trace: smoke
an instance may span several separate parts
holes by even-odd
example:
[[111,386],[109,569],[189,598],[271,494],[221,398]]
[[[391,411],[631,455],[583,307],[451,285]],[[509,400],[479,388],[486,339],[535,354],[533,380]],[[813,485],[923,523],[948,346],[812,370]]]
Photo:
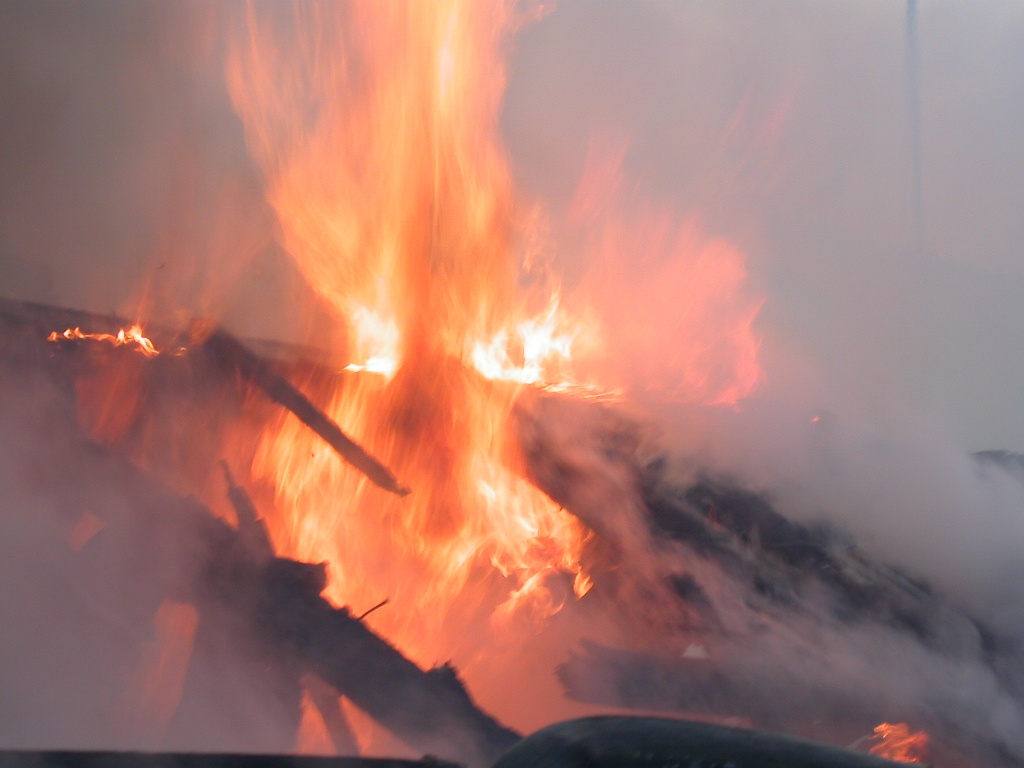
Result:
[[[535,481],[620,550],[597,561],[594,594],[564,610],[560,630],[548,625],[536,634],[548,643],[560,631],[569,654],[557,671],[571,698],[594,705],[704,714],[848,744],[882,720],[907,720],[932,732],[938,746],[950,740],[981,764],[1002,764],[1006,754],[1021,756],[1022,700],[1021,541],[1024,492],[1017,461],[982,465],[913,413],[893,411],[875,423],[846,398],[836,403],[819,390],[816,401],[835,405],[833,411],[793,408],[793,393],[776,389],[745,400],[740,411],[648,403],[648,419],[593,406],[544,401],[526,418],[524,436]],[[771,547],[799,553],[802,537],[752,525],[733,561],[725,550],[737,529],[734,514],[756,516],[764,497],[788,519],[806,525],[810,542],[826,530],[829,551],[844,553],[827,565],[803,558],[792,583],[771,572]],[[693,490],[709,477],[742,495],[712,497],[707,529],[686,509]],[[849,605],[831,595],[835,578],[850,578],[866,590]],[[889,600],[898,594],[910,595],[906,615]],[[656,520],[655,536],[643,537],[652,517]],[[760,497],[743,496],[742,489],[754,489]]]
[[[764,336],[762,388],[736,410],[647,404],[678,454],[771,494],[782,512],[804,521],[828,520],[850,532],[871,554],[930,578],[1004,635],[1024,639],[1021,587],[1024,492],[1011,474],[971,459],[967,449],[1024,447],[1024,341],[1018,315],[1024,288],[1024,179],[1013,161],[1024,153],[1024,101],[1019,85],[1024,8],[1015,2],[906,4],[867,3],[567,2],[519,34],[511,61],[503,128],[519,183],[556,212],[569,210],[595,136],[623,137],[623,172],[650,198],[746,255],[751,292],[768,297],[756,325]],[[133,315],[141,294],[153,315],[217,314],[250,336],[297,337],[313,298],[274,245],[271,218],[223,84],[218,16],[197,3],[65,3],[25,0],[0,7],[0,125],[0,282],[6,295]],[[4,614],[26,618],[4,628],[0,658],[26,660],[3,668],[4,701],[24,703],[0,716],[6,746],[127,744],[95,708],[53,733],[69,701],[115,701],[129,685],[160,602],[139,601],[128,579],[138,566],[115,559],[101,573],[95,593],[80,594],[81,574],[44,552],[80,521],[59,518],[82,477],[61,477],[50,452],[56,441],[42,427],[68,394],[34,381],[9,384],[2,402],[26,403],[2,413],[5,567]],[[555,265],[573,287],[586,284],[589,264],[573,232],[557,232]],[[622,260],[613,274],[635,278],[670,321],[673,296],[648,262]],[[76,615],[61,637],[47,629]],[[113,509],[127,504],[111,489]]]
[[[754,328],[763,335],[761,387],[735,411],[652,405],[654,422],[664,425],[678,451],[772,495],[785,513],[802,520],[827,520],[849,531],[876,556],[928,577],[1013,634],[1024,539],[1021,486],[997,468],[980,466],[968,452],[993,446],[1024,449],[1018,392],[1024,380],[1014,298],[1024,286],[1024,230],[1010,210],[1024,199],[1024,179],[1000,167],[1024,148],[1008,116],[1024,117],[1024,103],[1013,83],[1024,11],[1009,2],[968,9],[941,2],[886,5],[635,3],[627,10],[610,3],[568,3],[520,35],[512,65],[504,126],[520,183],[539,196],[571,208],[595,141],[622,147],[620,168],[642,194],[699,217],[703,228],[746,254],[750,289],[767,297]],[[568,235],[566,273],[583,273]],[[643,256],[627,261],[623,270],[645,275]],[[919,253],[925,217],[930,228],[927,254]]]
[[924,248],[924,233],[921,167],[921,119],[920,66],[918,44],[918,0],[908,0],[906,21],[907,27],[907,66],[908,107],[911,135],[911,160],[916,247],[919,252]]
[[194,315],[216,315],[256,336],[290,338],[305,318],[285,308],[308,302],[298,277],[276,251],[260,180],[245,149],[242,132],[227,95],[221,63],[220,17],[214,8],[195,2],[65,3],[46,1],[6,3],[1,11],[0,61],[6,74],[0,92],[0,114],[4,127],[0,164],[4,179],[0,187],[0,281],[6,296],[181,324]]
[[[75,394],[67,370],[53,360],[38,332],[17,324],[0,322],[0,488],[4,489],[0,510],[0,642],[2,707],[0,742],[5,749],[144,749],[289,751],[294,745],[295,725],[281,701],[281,681],[240,644],[217,634],[217,623],[196,614],[196,585],[211,557],[210,514],[193,499],[182,497],[120,457],[93,443],[79,426]],[[192,451],[207,450],[206,435],[189,440]]]
[[[783,515],[811,524],[825,523],[844,531],[871,556],[927,579],[1014,646],[1024,640],[1021,543],[1024,539],[1024,486],[1000,467],[979,463],[968,451],[993,445],[1021,449],[1024,424],[1010,383],[1023,381],[1012,297],[1021,290],[1024,232],[1009,211],[1024,195],[1020,176],[999,170],[1022,146],[1004,116],[1024,113],[1011,73],[1019,60],[1012,41],[1024,24],[1021,8],[1005,4],[967,11],[939,2],[903,8],[889,5],[826,6],[638,3],[625,12],[608,4],[562,4],[557,13],[523,33],[512,73],[505,124],[521,182],[550,200],[572,200],[569,180],[583,175],[593,136],[629,136],[620,164],[645,190],[701,217],[703,226],[746,252],[752,283],[768,296],[754,328],[764,334],[761,386],[735,410],[694,408],[648,401],[652,419],[682,461],[680,484],[696,467],[766,493]],[[946,711],[1010,711],[992,693],[992,674],[976,668],[978,685],[966,687],[980,704],[946,702]],[[883,637],[853,641],[835,658],[872,659],[871,647],[893,642]],[[959,673],[921,661],[934,681]],[[862,669],[850,677],[879,682],[886,676]],[[924,219],[935,225],[923,254]],[[1011,742],[1015,725],[998,730]],[[917,36],[928,40],[922,60]]]
[[[652,199],[670,204],[681,218],[698,215],[709,237],[723,237],[747,255],[751,285],[769,298],[759,319],[761,331],[804,349],[832,379],[860,381],[866,393],[896,393],[923,406],[968,448],[1024,448],[1024,416],[1014,400],[1024,381],[1023,338],[1014,329],[1023,280],[1024,222],[1018,214],[1024,181],[1009,160],[1020,155],[1024,102],[1016,85],[1023,12],[1017,3],[810,4],[794,0],[769,7],[744,3],[568,2],[518,33],[512,53],[503,128],[520,185],[555,209],[570,202],[594,135],[625,140],[624,173]],[[0,275],[7,295],[135,315],[140,295],[150,295],[153,315],[217,314],[248,335],[294,338],[306,330],[298,308],[315,302],[274,242],[271,219],[224,84],[221,32],[238,7],[179,2],[65,4],[24,0],[3,5],[3,181],[0,185]],[[558,266],[570,280],[586,272],[579,253],[567,246]],[[929,225],[927,258],[917,259],[917,199]],[[914,163],[929,170],[917,186]]]
[[[903,3],[639,3],[569,2],[516,37],[503,125],[520,185],[544,199],[569,204],[594,136],[627,141],[622,170],[648,197],[671,205],[683,216],[697,214],[709,236],[725,238],[746,255],[752,290],[768,297],[756,326],[771,341],[800,349],[830,381],[855,382],[864,399],[902,398],[929,414],[966,448],[1024,448],[1024,419],[1016,394],[1024,384],[1024,337],[1016,330],[1017,298],[1024,287],[1024,223],[1017,214],[1024,195],[1024,180],[1011,163],[1024,149],[1018,125],[1024,116],[1024,101],[1016,84],[1024,13],[1018,3],[989,3],[971,7],[939,1],[918,4],[920,136],[922,219],[928,222],[928,256],[915,255],[917,237],[908,100],[907,20]],[[566,273],[582,271],[570,253]]]
[[[1006,467],[971,456],[942,426],[905,403],[891,401],[884,404],[858,402],[856,392],[786,386],[776,382],[742,404],[738,411],[681,410],[678,406],[654,406],[655,422],[665,424],[674,452],[692,464],[733,478],[745,486],[766,493],[787,517],[809,524],[824,521],[845,530],[871,556],[923,577],[957,599],[978,617],[1005,622],[1024,600],[1019,578],[1024,571],[1020,542],[1024,540],[1024,483]],[[1024,622],[1006,628],[1024,639]]]

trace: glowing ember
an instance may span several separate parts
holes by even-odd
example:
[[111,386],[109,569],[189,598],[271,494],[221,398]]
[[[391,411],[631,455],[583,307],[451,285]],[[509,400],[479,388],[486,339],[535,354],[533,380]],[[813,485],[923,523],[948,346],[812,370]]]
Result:
[[68,328],[61,333],[51,332],[47,338],[51,343],[63,340],[92,340],[109,343],[115,346],[136,345],[140,352],[148,357],[156,357],[159,353],[152,341],[144,335],[140,326],[136,324],[128,328],[122,328],[115,334],[100,333],[96,334],[83,332],[80,327]]
[[870,749],[870,753],[877,756],[905,763],[922,763],[927,757],[928,734],[923,731],[912,731],[906,723],[882,723],[874,728],[873,745]]

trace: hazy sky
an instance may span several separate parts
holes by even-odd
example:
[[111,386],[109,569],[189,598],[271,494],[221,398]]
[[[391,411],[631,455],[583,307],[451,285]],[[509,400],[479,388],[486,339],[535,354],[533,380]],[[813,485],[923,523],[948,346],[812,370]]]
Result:
[[569,2],[521,35],[512,68],[506,128],[517,169],[528,185],[553,197],[564,193],[581,168],[588,135],[630,141],[626,163],[652,196],[704,214],[712,229],[729,234],[745,248],[754,280],[768,295],[759,325],[773,339],[809,355],[827,379],[858,389],[867,399],[900,399],[925,408],[969,447],[1024,447],[1024,117],[1024,4],[926,0],[919,4],[924,252],[915,252],[906,56],[906,7],[902,2],[859,0],[791,2],[665,2]]
[[[1018,1],[919,0],[924,249],[915,248],[906,55],[906,5],[896,0],[646,1],[566,1],[517,36],[511,58],[504,130],[515,173],[527,193],[564,206],[579,178],[589,147],[626,147],[624,169],[646,198],[701,217],[708,232],[730,238],[746,252],[753,288],[767,297],[758,326],[765,336],[767,377],[784,378],[793,361],[869,403],[897,401],[923,410],[967,448],[1024,448],[1024,159],[1024,5]],[[269,242],[267,214],[223,85],[215,25],[200,3],[7,0],[0,13],[0,294],[100,309],[128,307],[149,268],[166,264],[168,296],[187,297],[186,305],[226,312],[241,329],[265,335],[289,320],[278,292],[301,296],[297,277]],[[205,307],[208,271],[235,286],[225,304]],[[177,264],[181,252],[201,254],[200,267]]]

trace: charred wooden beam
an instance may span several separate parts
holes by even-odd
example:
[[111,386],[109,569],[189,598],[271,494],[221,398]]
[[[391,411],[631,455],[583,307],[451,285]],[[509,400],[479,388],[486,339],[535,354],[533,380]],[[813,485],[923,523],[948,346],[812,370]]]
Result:
[[336,755],[355,755],[359,753],[358,743],[345,713],[341,705],[341,693],[314,675],[304,675],[302,681],[303,686],[322,718],[328,734]]
[[560,723],[543,729],[525,739],[497,762],[492,768],[655,768],[674,768],[678,766],[731,766],[735,768],[893,768],[901,764],[865,754],[774,734],[701,723],[646,717],[591,717]]
[[319,595],[326,582],[323,566],[276,558],[263,565],[235,560],[227,553],[211,566],[208,598],[222,609],[244,613],[252,630],[289,662],[295,662],[330,685],[391,732],[417,750],[477,766],[487,765],[518,741],[520,736],[477,708],[453,668],[446,666],[424,671],[347,610],[333,606]]
[[[326,564],[310,564],[282,558],[256,559],[248,546],[231,541],[210,562],[207,577],[208,594],[215,604],[244,615],[248,624],[272,646],[348,698],[371,717],[415,749],[478,766],[488,765],[520,739],[520,735],[505,727],[476,706],[453,668],[448,665],[424,671],[344,608],[336,608],[320,595],[327,583]],[[240,486],[232,486],[231,500],[240,516],[253,525],[262,526],[252,501]]]
[[217,328],[203,340],[201,347],[219,362],[232,368],[246,381],[256,386],[272,400],[287,409],[322,438],[346,461],[383,489],[400,496],[408,495],[409,489],[400,484],[390,470],[342,431],[338,425],[318,408],[301,392],[275,370],[271,364],[254,353],[227,332]]
[[226,461],[221,460],[220,464],[228,487],[227,495],[236,513],[239,534],[243,539],[246,546],[256,559],[261,562],[265,562],[274,556],[274,551],[268,532],[259,515],[254,503],[244,488],[237,484]]

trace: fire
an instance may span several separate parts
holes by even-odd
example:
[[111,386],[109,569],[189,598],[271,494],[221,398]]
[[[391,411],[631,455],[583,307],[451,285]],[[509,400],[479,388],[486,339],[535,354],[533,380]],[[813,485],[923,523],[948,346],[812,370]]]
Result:
[[170,723],[183,694],[188,666],[199,623],[199,613],[193,605],[164,600],[153,617],[154,631],[152,639],[144,648],[127,701],[132,708],[132,719],[139,728],[155,728],[160,732]]
[[552,296],[548,309],[535,316],[523,319],[510,328],[502,328],[491,339],[474,341],[468,356],[473,366],[480,374],[489,379],[535,385],[558,391],[571,388],[575,383],[567,369],[573,358],[574,345],[594,331],[560,309],[560,298],[557,293]]
[[383,375],[390,380],[398,369],[399,330],[393,321],[384,320],[371,309],[364,307],[358,307],[351,316],[351,321],[355,330],[356,358],[364,362],[348,364],[344,370],[352,372],[371,372]]
[[136,345],[139,352],[148,357],[154,357],[160,354],[151,340],[145,336],[140,326],[136,324],[126,328],[121,328],[116,334],[98,333],[84,333],[80,327],[69,328],[60,333],[55,331],[50,333],[46,340],[52,342],[63,340],[92,340],[109,343],[115,346]]
[[439,635],[456,598],[536,608],[543,615],[554,608],[543,593],[550,578],[586,584],[579,559],[588,534],[577,521],[521,477],[506,429],[521,386],[546,383],[569,358],[578,331],[570,328],[554,297],[536,314],[515,289],[518,267],[513,241],[517,215],[508,170],[496,136],[505,73],[500,52],[512,18],[504,5],[450,2],[382,6],[374,2],[321,6],[315,18],[300,15],[286,34],[251,9],[243,40],[229,60],[229,85],[254,155],[266,173],[268,198],[277,215],[285,249],[349,330],[349,379],[330,397],[329,415],[390,467],[415,491],[403,500],[386,497],[344,466],[294,419],[287,418],[265,434],[252,471],[274,484],[282,514],[270,521],[276,547],[292,556],[331,563],[330,598],[360,608],[390,598],[390,606],[372,615],[403,648],[430,661],[444,650]]
[[[227,75],[231,97],[243,123],[250,152],[261,168],[282,245],[349,334],[340,384],[307,381],[330,417],[414,489],[404,500],[384,494],[346,466],[296,419],[286,415],[264,433],[251,472],[272,486],[278,502],[268,521],[275,546],[283,555],[330,563],[329,598],[360,611],[387,598],[390,604],[370,619],[412,657],[430,663],[450,652],[450,640],[472,616],[550,615],[568,595],[585,595],[591,582],[581,562],[590,532],[524,478],[509,418],[525,386],[564,390],[582,386],[574,371],[583,350],[601,350],[601,325],[567,311],[556,281],[521,280],[533,267],[527,248],[532,220],[515,196],[498,129],[505,79],[504,50],[517,23],[511,3],[462,0],[393,4],[359,1],[294,6],[291,16],[251,4],[228,56]],[[743,384],[714,393],[731,402],[749,389]],[[614,380],[588,392],[615,389]]]
[[874,728],[873,745],[870,749],[870,753],[877,756],[905,763],[921,763],[926,759],[929,736],[925,731],[912,731],[906,723],[891,724],[886,722],[880,724]]
[[[68,328],[61,332],[52,331],[46,338],[50,342],[86,340],[131,349],[141,355],[137,360],[113,367],[94,377],[82,377],[76,380],[76,388],[79,422],[92,438],[103,445],[116,445],[127,435],[139,414],[140,401],[144,376],[143,369],[146,358],[154,358],[161,354],[151,339],[145,335],[140,325],[135,324],[118,330],[116,334],[84,332],[80,327]],[[183,354],[185,350],[179,349],[171,354]]]
[[301,699],[301,718],[297,734],[295,749],[296,753],[302,755],[336,755],[336,748],[331,738],[323,717],[314,703],[308,690],[304,690]]

